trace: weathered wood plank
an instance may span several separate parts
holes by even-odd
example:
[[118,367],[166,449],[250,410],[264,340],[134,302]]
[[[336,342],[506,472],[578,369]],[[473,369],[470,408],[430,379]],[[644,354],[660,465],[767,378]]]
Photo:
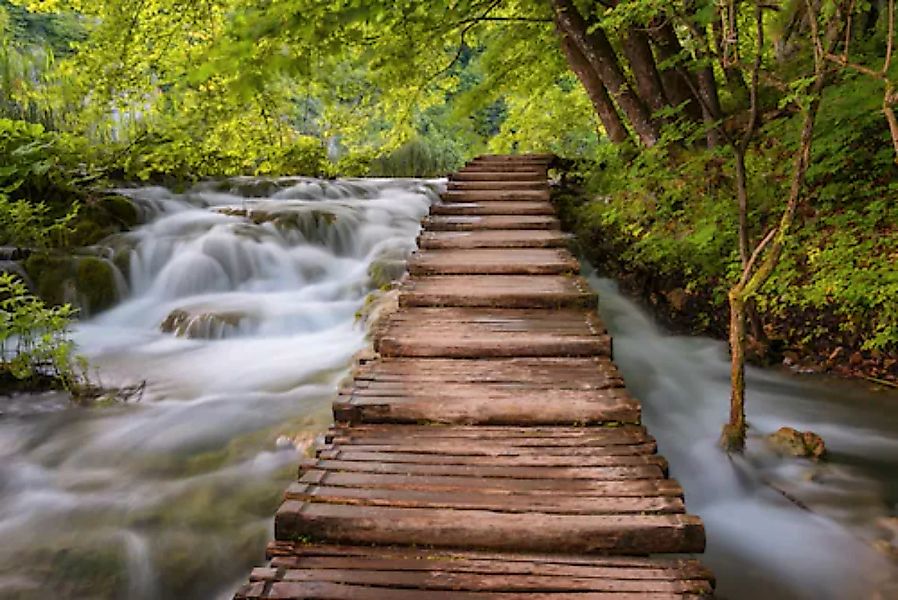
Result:
[[446,188],[450,191],[481,190],[540,190],[548,188],[548,181],[540,179],[533,180],[513,180],[509,181],[483,180],[451,180]]
[[[476,550],[444,549],[420,549],[397,546],[370,547],[327,544],[307,544],[283,541],[271,541],[265,553],[269,559],[280,557],[287,559],[282,565],[288,568],[295,568],[295,560],[305,560],[312,558],[327,560],[339,560],[349,557],[370,557],[374,560],[406,561],[414,571],[414,565],[426,565],[431,561],[435,562],[439,570],[463,569],[467,564],[481,565],[486,562],[491,566],[481,572],[538,573],[545,574],[568,568],[603,569],[607,568],[644,570],[661,573],[656,577],[649,576],[645,578],[680,578],[713,580],[713,574],[697,560],[688,558],[591,555],[560,553],[532,553],[516,552],[500,553]],[[568,573],[558,572],[563,577]]]
[[558,218],[546,215],[489,215],[483,216],[469,215],[447,216],[427,217],[423,222],[423,228],[432,231],[466,231],[516,229],[536,229],[557,230],[561,227]]
[[390,443],[365,443],[348,438],[341,437],[336,439],[330,444],[323,444],[315,447],[318,451],[331,450],[335,443],[344,448],[368,452],[415,452],[421,454],[451,454],[455,456],[566,456],[570,457],[591,456],[631,456],[655,454],[658,448],[654,441],[631,444],[624,444],[579,446],[575,440],[566,440],[561,443],[547,443],[543,445],[531,444],[517,444],[513,441],[493,443],[486,442],[473,447],[470,442],[451,440],[430,443],[425,446],[412,442],[404,443],[400,440],[394,440]]
[[551,153],[529,153],[517,154],[513,153],[509,154],[497,153],[483,154],[473,158],[469,163],[476,162],[483,162],[512,163],[516,162],[539,163],[549,164],[555,159],[555,155]]
[[434,275],[408,279],[400,290],[399,303],[401,307],[430,307],[451,306],[455,307],[544,308],[556,309],[565,308],[595,308],[598,299],[585,280],[577,276],[551,275]]
[[[518,384],[534,388],[590,390],[623,387],[623,379],[615,364],[605,357],[571,358],[546,357],[542,358],[515,358],[474,360],[456,359],[420,359],[382,358],[356,367],[353,372],[356,387],[364,387],[370,383],[405,382],[426,385],[461,383]],[[554,430],[553,435],[566,435],[569,430]],[[496,431],[507,432],[511,430],[504,428]]]
[[426,453],[410,451],[361,450],[354,448],[339,447],[320,451],[318,455],[319,460],[329,460],[363,462],[392,463],[435,465],[458,465],[526,467],[564,467],[577,468],[584,467],[643,466],[648,465],[666,468],[666,461],[658,455],[625,455],[621,456],[591,455],[545,455],[519,454],[508,456],[480,456]]
[[408,269],[411,276],[432,275],[470,275],[475,274],[498,275],[526,275],[571,274],[579,271],[579,263],[566,249],[546,248],[523,248],[512,253],[501,249],[431,250],[414,254],[409,260]]
[[489,248],[554,248],[565,247],[569,244],[571,239],[570,235],[559,231],[547,230],[483,230],[466,232],[441,232],[425,231],[421,233],[418,239],[418,246],[423,249],[456,249]]
[[[394,357],[474,358],[497,357],[583,356],[611,356],[611,338],[606,335],[595,315],[578,311],[561,310],[550,312],[518,309],[448,308],[406,308],[392,315],[385,326],[375,337],[375,349],[383,356]],[[406,325],[412,322],[416,323],[413,328]]]
[[573,390],[482,389],[485,385],[463,386],[456,383],[456,387],[414,391],[407,388],[395,391],[383,390],[358,390],[335,401],[332,409],[336,420],[354,423],[415,423],[424,421],[436,423],[506,425],[552,425],[622,423],[638,423],[640,419],[640,406],[625,392],[614,390],[579,391]]
[[540,494],[556,497],[568,496],[639,498],[659,496],[672,497],[682,497],[684,491],[676,481],[669,479],[634,479],[600,480],[561,478],[483,478],[477,475],[432,475],[335,471],[316,467],[303,472],[299,479],[300,483],[342,487],[390,489],[409,489],[453,494],[476,490],[483,493],[512,494],[517,493]]
[[465,215],[469,216],[480,215],[537,215],[552,216],[555,212],[553,206],[548,202],[512,201],[503,201],[493,202],[487,201],[485,202],[471,202],[437,203],[432,205],[430,211],[432,215]]
[[518,171],[505,171],[495,166],[492,170],[480,168],[466,171],[461,171],[450,174],[449,178],[449,182],[480,181],[508,182],[527,181],[538,182],[541,184],[547,183],[547,176],[545,171],[540,169],[534,169]]
[[[703,552],[705,543],[704,531],[699,519],[690,515],[674,514],[646,515],[562,515],[534,512],[514,514],[477,510],[464,510],[376,507],[313,503],[288,500],[279,509],[276,519],[276,539],[288,540],[303,537],[330,542],[357,544],[395,544],[477,548],[494,550],[602,553],[607,552],[642,554],[670,552],[682,553]],[[528,526],[521,527],[523,517]]]
[[260,579],[273,578],[290,582],[328,582],[389,588],[455,591],[528,592],[536,589],[563,592],[699,593],[710,592],[709,583],[695,580],[669,581],[671,580],[619,578],[610,573],[604,577],[570,576],[562,580],[558,576],[519,574],[513,577],[504,574],[443,572],[438,579],[418,570],[401,571],[378,569],[339,569],[332,567],[321,569],[307,566],[300,569],[288,569],[280,574],[275,570],[260,570],[255,576]]
[[276,582],[258,581],[246,585],[238,591],[235,600],[383,600],[387,597],[391,600],[690,600],[704,596],[688,594],[650,593],[640,592],[633,593],[579,592],[530,591],[524,592],[489,592],[426,590],[401,588],[388,588],[325,582]]
[[514,427],[474,426],[440,426],[422,425],[395,426],[364,424],[345,426],[337,424],[332,429],[332,434],[353,439],[421,439],[423,443],[435,440],[450,439],[524,442],[535,440],[542,444],[551,444],[568,439],[581,443],[595,442],[601,445],[637,443],[653,440],[642,425],[629,425],[611,428],[581,427]]
[[459,171],[460,174],[467,173],[487,172],[491,173],[500,171],[506,173],[525,173],[535,177],[538,176],[544,180],[547,179],[547,168],[539,165],[515,164],[500,165],[489,163],[478,163],[468,165]]
[[569,496],[557,497],[535,494],[504,494],[470,490],[463,493],[448,494],[441,492],[401,489],[359,488],[355,487],[321,486],[310,484],[295,483],[289,487],[285,495],[287,499],[308,502],[312,501],[336,504],[421,508],[440,508],[462,510],[484,510],[507,513],[540,512],[551,514],[674,514],[685,512],[683,501],[679,498],[659,496],[642,498]]
[[592,481],[611,481],[635,479],[656,479],[664,476],[663,470],[657,465],[605,466],[600,467],[578,466],[552,467],[527,466],[455,465],[426,465],[411,463],[382,463],[366,461],[332,460],[321,459],[314,462],[314,469],[335,471],[380,474],[409,474],[443,476],[457,476],[487,478],[534,479],[584,479]]
[[488,201],[550,201],[550,194],[548,189],[540,190],[476,190],[454,191],[447,191],[441,194],[441,199],[445,202],[465,202]]

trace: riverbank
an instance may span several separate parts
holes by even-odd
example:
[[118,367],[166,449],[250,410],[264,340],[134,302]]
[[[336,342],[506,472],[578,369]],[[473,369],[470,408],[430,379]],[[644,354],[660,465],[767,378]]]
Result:
[[[568,184],[554,189],[552,198],[565,229],[576,234],[578,249],[603,275],[617,280],[624,291],[643,300],[659,320],[674,331],[726,339],[728,319],[727,288],[732,265],[727,261],[736,248],[723,224],[703,223],[680,206],[680,219],[664,226],[656,222],[659,200],[626,193],[607,195],[589,194],[584,187]],[[763,335],[749,338],[749,361],[756,365],[771,366],[780,364],[802,373],[827,373],[850,378],[861,378],[886,387],[898,386],[898,349],[891,340],[893,325],[876,319],[889,319],[896,309],[894,296],[874,305],[845,290],[859,286],[858,294],[870,293],[871,300],[881,300],[898,278],[898,272],[887,262],[871,272],[861,268],[867,257],[882,261],[879,255],[868,257],[873,249],[861,239],[853,246],[838,248],[844,259],[860,268],[840,273],[842,290],[820,295],[828,283],[820,280],[833,277],[832,265],[809,266],[804,255],[832,252],[832,245],[840,242],[816,229],[805,233],[802,239],[813,238],[812,244],[791,245],[781,268],[761,297],[755,330]],[[713,198],[698,198],[693,203],[713,205]],[[879,241],[884,245],[895,241],[888,238]],[[708,257],[715,251],[721,256]]]

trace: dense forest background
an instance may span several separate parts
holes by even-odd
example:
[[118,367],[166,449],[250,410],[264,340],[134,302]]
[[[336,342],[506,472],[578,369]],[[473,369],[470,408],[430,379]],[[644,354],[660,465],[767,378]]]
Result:
[[[473,0],[380,2],[296,0],[0,0],[0,245],[32,250],[23,267],[49,305],[65,303],[45,274],[61,272],[55,254],[94,243],[139,221],[135,208],[103,191],[114,181],[180,184],[202,178],[239,175],[430,176],[445,174],[482,152],[552,151],[565,159],[567,188],[557,194],[563,216],[594,261],[644,295],[676,324],[729,337],[734,351],[734,423],[739,423],[742,354],[753,360],[868,377],[886,385],[898,378],[898,219],[895,115],[894,3],[886,0],[682,1]],[[100,285],[83,286],[99,296],[81,303],[97,310],[113,301]],[[82,266],[81,280],[94,282],[103,275]]]

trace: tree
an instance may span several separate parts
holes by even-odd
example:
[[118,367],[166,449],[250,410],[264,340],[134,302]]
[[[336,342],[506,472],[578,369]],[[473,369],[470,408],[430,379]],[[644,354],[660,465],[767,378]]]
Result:
[[727,450],[740,451],[744,448],[747,427],[745,409],[745,379],[746,303],[762,289],[777,267],[803,196],[803,185],[810,160],[815,121],[820,107],[822,93],[828,82],[827,58],[838,42],[851,8],[846,2],[835,2],[828,18],[822,18],[812,0],[806,2],[812,33],[813,71],[810,75],[800,78],[785,89],[797,90],[782,100],[797,103],[803,115],[799,145],[794,160],[787,199],[779,222],[765,234],[749,254],[748,207],[747,178],[745,168],[745,153],[757,127],[758,112],[758,94],[762,61],[767,48],[764,32],[764,6],[758,3],[754,8],[756,50],[751,69],[751,81],[749,88],[751,107],[747,125],[741,138],[730,143],[734,154],[737,174],[736,188],[739,211],[739,252],[742,262],[741,278],[731,287],[728,296],[730,311],[729,340],[731,359],[731,380],[730,417],[722,432],[721,443]]

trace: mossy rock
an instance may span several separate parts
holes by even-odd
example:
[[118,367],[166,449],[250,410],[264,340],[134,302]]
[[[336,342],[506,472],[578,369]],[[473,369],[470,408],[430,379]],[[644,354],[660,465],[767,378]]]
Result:
[[25,261],[24,266],[29,277],[34,284],[36,292],[45,302],[56,306],[74,302],[77,296],[76,291],[74,261],[70,256],[43,252],[36,252]]
[[114,267],[106,261],[93,257],[82,257],[77,259],[76,278],[76,286],[84,308],[90,313],[95,313],[110,307],[117,299],[118,295]]
[[103,198],[101,205],[110,216],[117,220],[120,224],[130,228],[135,226],[140,223],[140,211],[133,201],[125,197],[117,195],[110,195]]
[[68,241],[70,246],[76,247],[89,246],[95,244],[109,235],[117,231],[112,228],[102,226],[92,219],[82,219],[77,222],[69,235]]
[[133,227],[140,222],[140,212],[137,206],[130,200],[122,196],[114,195],[109,195],[91,201],[85,205],[76,218],[71,232],[68,237],[68,247],[78,247],[92,245],[111,235]]

